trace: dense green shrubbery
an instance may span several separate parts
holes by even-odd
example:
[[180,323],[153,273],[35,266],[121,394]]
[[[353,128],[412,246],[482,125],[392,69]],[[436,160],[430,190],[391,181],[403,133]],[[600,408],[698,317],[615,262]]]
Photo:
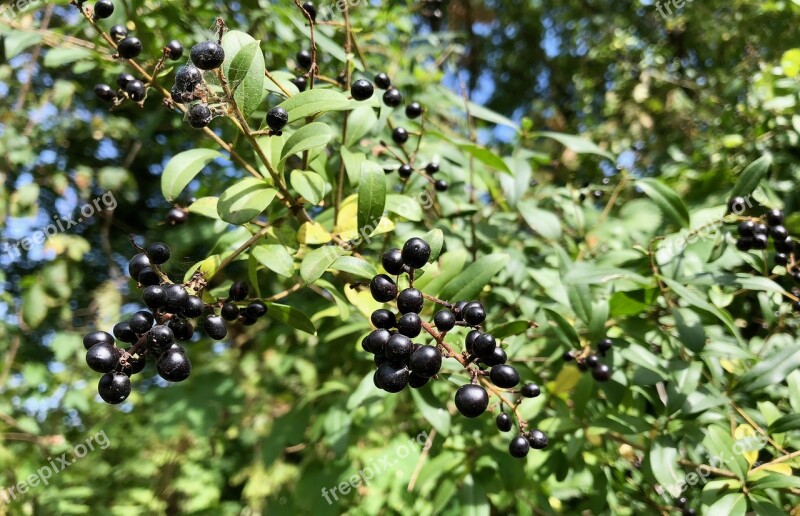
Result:
[[[317,6],[317,24],[293,2],[210,6],[199,2],[131,5],[103,0],[92,6],[38,6],[1,19],[4,60],[0,66],[0,143],[4,231],[0,387],[0,461],[7,513],[421,513],[663,513],[680,510],[724,514],[786,514],[800,502],[797,476],[800,383],[794,243],[785,236],[800,233],[796,188],[798,50],[785,48],[779,31],[799,10],[793,3],[699,2],[665,20],[611,5],[603,14],[585,12],[583,2],[409,4]],[[128,276],[128,260],[138,252],[134,244],[167,242],[171,251],[162,273],[196,287],[205,311],[239,303],[224,337],[216,342],[201,332],[183,347],[192,364],[189,378],[176,384],[187,371],[181,355],[132,377],[131,393],[117,408],[100,402],[82,335],[111,328],[144,307],[141,290]],[[373,357],[361,347],[379,304],[370,293],[371,278],[394,266],[381,255],[414,237],[424,237],[433,249],[403,281],[429,296],[420,320],[405,321],[458,359],[445,359],[437,379],[392,395],[375,387]],[[508,369],[485,375],[463,355],[467,329],[437,334],[450,324],[434,304],[478,299],[486,315],[465,317],[493,335],[529,390],[524,404]],[[488,389],[490,414],[467,419],[456,411],[455,391],[472,380]],[[100,372],[111,371],[120,359],[95,349],[90,363]],[[512,455],[542,445],[519,460],[508,453],[519,423],[539,432],[512,445]],[[465,99],[489,88],[489,104],[512,118]],[[246,315],[254,299],[264,300],[265,317]],[[221,319],[203,323],[207,313],[195,321],[219,337]],[[229,289],[237,280],[251,285],[249,295],[236,296]],[[514,413],[514,433],[497,432],[508,427],[500,412]],[[141,283],[164,280],[157,267]]]

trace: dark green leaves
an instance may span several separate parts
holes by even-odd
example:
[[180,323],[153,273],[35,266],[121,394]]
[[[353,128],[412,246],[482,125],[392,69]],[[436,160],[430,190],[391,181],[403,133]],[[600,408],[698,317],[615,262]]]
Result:
[[474,299],[496,274],[504,268],[508,262],[510,256],[503,254],[492,254],[479,259],[473,263],[457,276],[448,283],[441,292],[441,296],[446,299],[466,300]]
[[242,112],[246,118],[257,109],[261,101],[264,87],[265,75],[265,66],[264,55],[260,47],[260,42],[245,33],[238,31],[229,31],[222,37],[222,46],[225,51],[225,60],[222,67],[225,76],[233,93],[237,106]]
[[218,213],[221,219],[232,224],[240,225],[251,220],[264,211],[274,198],[277,192],[264,181],[254,178],[245,178],[223,192],[217,204]]
[[651,178],[644,178],[635,183],[658,207],[666,216],[679,226],[688,228],[690,224],[690,217],[687,209],[680,197],[670,188],[658,180]]
[[383,214],[386,200],[386,183],[385,174],[379,165],[370,161],[364,161],[361,168],[361,172],[358,190],[358,201],[357,222],[360,234],[361,233],[368,237],[376,228]]
[[304,312],[291,306],[274,303],[266,303],[268,307],[267,315],[274,320],[287,324],[299,330],[312,335],[316,335],[316,329],[313,323]]
[[747,195],[753,192],[766,175],[772,162],[772,156],[767,154],[752,162],[745,168],[731,192],[730,197],[743,196]]

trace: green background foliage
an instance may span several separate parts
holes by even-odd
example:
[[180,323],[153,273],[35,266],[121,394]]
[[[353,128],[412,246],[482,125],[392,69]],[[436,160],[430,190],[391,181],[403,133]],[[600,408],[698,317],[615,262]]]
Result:
[[[111,110],[94,97],[93,86],[135,69],[118,59],[75,7],[42,3],[0,19],[0,164],[3,241],[10,243],[110,192],[116,204],[25,252],[0,255],[0,487],[7,489],[101,431],[110,442],[7,505],[0,499],[1,514],[488,514],[667,514],[682,493],[699,513],[785,515],[799,505],[800,351],[789,276],[767,253],[737,251],[725,205],[731,194],[751,195],[755,217],[768,208],[784,208],[789,231],[798,235],[799,50],[791,44],[800,11],[796,2],[698,0],[662,19],[654,6],[635,2],[533,2],[361,3],[349,11],[350,44],[343,14],[332,5],[332,24],[316,26],[317,60],[324,78],[303,94],[290,83],[296,51],[311,45],[304,18],[292,2],[116,2],[115,14],[99,27],[122,23],[145,43],[137,62],[150,73],[165,42],[177,38],[185,47],[213,37],[217,15],[227,23],[225,76],[249,125],[260,130],[269,107],[284,105],[292,121],[282,136],[246,135],[218,102],[210,133],[195,130],[151,88],[142,108],[129,101]],[[360,284],[379,272],[381,251],[424,234],[441,252],[415,284],[426,293],[448,299],[479,298],[488,308],[487,327],[502,343],[524,380],[540,383],[544,394],[521,405],[522,416],[549,434],[550,446],[519,461],[507,455],[509,434],[498,433],[489,414],[469,421],[454,411],[453,392],[468,379],[452,359],[435,382],[418,391],[389,395],[373,387],[371,357],[359,347],[377,304]],[[122,406],[107,406],[96,395],[97,376],[85,366],[82,335],[96,328],[106,330],[141,307],[139,292],[126,273],[131,234],[170,244],[174,255],[167,268],[175,280],[201,270],[221,297],[234,280],[249,280],[271,305],[268,318],[251,327],[233,326],[222,344],[203,337],[186,346],[194,368],[188,381],[168,386],[149,365]],[[362,78],[385,70],[403,94],[426,107],[424,127],[373,99],[358,104],[332,82],[345,69]],[[417,151],[413,134],[407,146],[418,167],[437,160],[450,189],[439,194],[417,174],[405,185],[382,169],[399,165],[380,145],[399,124],[424,135]],[[614,340],[612,380],[601,384],[560,359],[565,351],[591,345],[606,334]],[[381,472],[329,505],[322,494],[369,467]],[[175,228],[163,223],[172,206],[187,207],[190,221]],[[158,83],[168,88],[183,57],[160,71]],[[421,434],[433,437],[429,450],[415,441]]]

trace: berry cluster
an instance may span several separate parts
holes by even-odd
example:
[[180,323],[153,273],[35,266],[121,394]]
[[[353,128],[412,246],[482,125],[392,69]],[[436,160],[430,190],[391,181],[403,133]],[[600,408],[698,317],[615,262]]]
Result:
[[[520,434],[512,439],[509,445],[509,453],[515,457],[525,457],[531,447],[539,449],[547,445],[547,436],[539,430],[525,431],[528,423],[520,418],[517,409],[523,398],[532,398],[540,395],[540,387],[531,383],[523,385],[520,390],[512,390],[520,384],[520,375],[514,367],[507,364],[507,355],[491,334],[483,331],[481,326],[486,318],[486,309],[479,301],[461,301],[451,303],[425,295],[413,286],[415,272],[427,263],[431,255],[431,245],[419,238],[410,238],[401,249],[391,248],[382,255],[382,265],[387,274],[379,274],[372,279],[369,286],[373,299],[383,303],[395,301],[398,313],[385,309],[377,309],[370,317],[375,329],[362,340],[362,348],[373,355],[377,369],[373,377],[376,387],[391,393],[398,393],[406,387],[420,388],[441,371],[443,358],[455,358],[470,374],[471,382],[460,387],[455,394],[455,406],[462,415],[469,418],[478,417],[488,409],[490,398],[487,389],[498,396],[501,408],[507,404],[517,416]],[[457,354],[445,340],[446,335],[457,326],[471,328],[464,341],[464,351]],[[426,299],[444,307],[436,312],[431,323],[423,321],[420,315],[424,308]],[[512,418],[504,412],[496,417],[497,428],[504,432],[512,430]],[[400,291],[396,281],[389,276],[407,276],[409,287]],[[423,334],[423,330],[433,341],[429,344],[418,344],[412,340]],[[503,393],[520,394],[515,403],[507,400]]]
[[[86,361],[90,368],[104,374],[98,385],[98,392],[103,400],[111,404],[118,404],[125,400],[131,392],[130,377],[144,369],[148,356],[155,360],[157,373],[164,379],[171,382],[181,382],[190,376],[191,363],[183,347],[177,343],[191,340],[198,324],[213,340],[222,340],[228,335],[226,321],[239,321],[246,325],[250,325],[267,313],[268,306],[259,300],[253,300],[243,308],[236,304],[247,299],[249,287],[244,282],[236,282],[230,287],[228,299],[207,303],[200,297],[206,285],[201,275],[197,274],[185,285],[171,282],[160,267],[170,259],[171,251],[165,243],[156,242],[132,258],[128,268],[129,273],[143,289],[142,298],[148,309],[138,311],[127,321],[117,323],[112,330],[113,335],[104,331],[97,331],[87,334],[82,341],[87,350]],[[116,341],[131,345],[126,349],[116,347]]]
[[[774,209],[759,217],[745,217],[739,223],[737,231],[739,237],[736,243],[737,250],[748,251],[752,249],[761,250],[767,250],[770,237],[776,253],[774,259],[776,265],[787,266],[791,269],[794,265],[795,244],[793,239],[784,225],[784,213],[780,210]],[[729,211],[738,214],[745,212],[745,199],[741,197],[736,197],[729,200]]]
[[562,358],[566,361],[576,360],[576,363],[579,370],[584,371],[591,369],[593,378],[599,382],[604,382],[610,379],[613,370],[606,364],[600,361],[600,357],[605,357],[607,352],[614,346],[612,340],[608,338],[604,338],[596,344],[596,353],[593,353],[590,348],[579,351],[571,350],[564,353]]

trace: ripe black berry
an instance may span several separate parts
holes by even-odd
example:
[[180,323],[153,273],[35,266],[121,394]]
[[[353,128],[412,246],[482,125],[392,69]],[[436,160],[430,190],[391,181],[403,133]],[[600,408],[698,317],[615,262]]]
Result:
[[121,25],[115,25],[111,27],[109,32],[111,37],[116,43],[127,36],[128,32],[127,28]]
[[385,347],[384,352],[389,362],[396,364],[400,364],[404,365],[408,364],[409,359],[413,351],[414,345],[410,338],[400,334],[393,334],[387,341]]
[[205,303],[199,297],[195,296],[189,296],[185,302],[180,314],[187,318],[194,318],[198,317],[204,313],[205,307]]
[[215,340],[221,340],[225,338],[227,334],[227,327],[224,321],[221,317],[214,315],[210,315],[203,321],[203,328],[208,335],[210,337]]
[[223,63],[225,56],[223,48],[215,42],[211,41],[206,41],[194,45],[190,51],[190,57],[195,66],[202,70],[212,70],[217,68]]
[[502,364],[492,367],[490,374],[490,379],[497,387],[504,388],[513,388],[518,384],[520,379],[519,374],[511,365]]
[[688,501],[686,497],[681,497],[677,499],[676,503],[677,507],[681,508],[685,507],[688,502]]
[[188,214],[185,210],[178,208],[172,208],[168,213],[166,221],[170,226],[174,226],[184,224],[188,219]]
[[102,373],[107,373],[113,371],[116,367],[118,363],[120,355],[120,350],[112,345],[107,343],[98,343],[91,347],[86,354],[86,362],[92,370]]
[[161,242],[155,242],[148,246],[146,253],[151,264],[159,265],[165,263],[170,257],[171,252],[169,247],[165,244]]
[[152,285],[145,288],[142,295],[144,303],[148,308],[157,309],[166,305],[167,299],[166,291],[161,285]]
[[225,320],[229,321],[233,321],[237,319],[240,313],[239,307],[233,303],[229,302],[222,305],[221,311],[221,315]]
[[787,237],[782,240],[777,240],[777,239],[773,241],[773,246],[777,252],[786,253],[790,253],[794,251],[794,242],[791,237]]
[[767,249],[768,245],[768,238],[766,234],[756,234],[753,240],[753,247],[759,250],[763,250]]
[[202,82],[202,72],[195,66],[191,64],[187,64],[179,69],[176,73],[174,86],[178,91],[183,92],[190,93],[194,91],[196,86]]
[[478,303],[471,303],[463,309],[462,317],[465,322],[471,326],[477,326],[481,324],[485,319],[486,315],[485,310],[482,304]]
[[296,54],[295,59],[299,68],[305,70],[311,69],[312,61],[312,57],[311,53],[307,50],[303,49]]
[[266,304],[259,300],[255,300],[248,305],[245,310],[247,317],[254,319],[258,319],[267,313],[268,309]]
[[402,178],[409,178],[413,173],[413,168],[408,164],[402,164],[398,169],[398,175]]
[[521,436],[515,436],[509,444],[509,452],[512,457],[517,458],[524,458],[529,453],[530,445],[527,439]]
[[442,354],[435,346],[425,345],[413,352],[409,361],[409,367],[412,372],[419,376],[428,378],[437,374],[441,368],[442,360]]
[[106,403],[113,404],[118,404],[125,400],[130,395],[131,389],[131,382],[129,377],[122,373],[106,373],[100,379],[98,385],[98,392],[100,396]]
[[424,304],[424,299],[422,293],[418,290],[414,288],[406,288],[397,296],[397,305],[398,309],[401,314],[412,313],[420,313]]
[[782,225],[784,221],[784,215],[783,211],[777,209],[773,209],[766,213],[766,221],[769,226],[773,226]]
[[119,57],[126,59],[132,59],[138,56],[141,52],[143,47],[141,41],[135,37],[126,37],[118,43],[117,50]]
[[403,264],[404,266],[401,249],[396,248],[392,248],[383,253],[381,260],[383,266],[387,273],[394,275],[400,275],[403,271]]
[[107,332],[101,331],[96,331],[88,334],[84,336],[83,340],[83,344],[85,349],[89,349],[95,345],[103,343],[114,346],[115,340],[113,336]]
[[385,348],[388,341],[392,335],[387,329],[380,328],[368,334],[362,342],[362,346],[365,351],[375,354],[380,354],[385,355]]
[[316,21],[317,14],[317,10],[315,6],[312,2],[308,1],[302,4],[302,7],[304,11],[308,14],[312,21]]
[[123,373],[130,377],[131,376],[139,373],[145,368],[146,364],[146,358],[144,354],[138,354],[135,359],[133,356],[129,356],[126,362],[126,366],[121,366]]
[[194,333],[194,327],[190,321],[182,318],[172,318],[168,323],[169,329],[173,331],[174,339],[180,341],[187,341],[191,339]]
[[283,107],[275,106],[266,114],[266,123],[272,131],[279,132],[285,127],[288,122],[288,113]]
[[307,79],[304,77],[300,76],[290,80],[291,83],[295,85],[300,92],[305,91],[307,87]]
[[608,338],[604,338],[597,343],[597,349],[602,352],[605,352],[609,350],[613,347],[613,342],[612,340]]
[[180,42],[176,40],[170,40],[165,47],[167,56],[170,60],[179,60],[183,55],[184,49]]
[[394,365],[387,362],[379,366],[375,376],[375,383],[384,390],[391,393],[396,393],[402,391],[409,381],[409,372],[408,368],[402,365]]
[[427,262],[431,254],[431,249],[429,244],[420,238],[415,237],[408,240],[404,245],[402,251],[402,259],[405,264],[415,269],[422,268]]
[[540,395],[541,391],[539,386],[533,383],[529,383],[524,385],[521,389],[521,393],[523,397],[530,398],[534,398]]
[[465,339],[465,349],[468,354],[473,354],[474,350],[474,343],[481,334],[481,332],[477,330],[471,330],[467,335]]
[[395,327],[397,323],[395,314],[391,311],[386,309],[378,309],[372,313],[371,317],[371,321],[373,325],[377,328],[390,329]]
[[740,214],[744,212],[746,208],[746,200],[742,197],[733,197],[728,202],[728,213]]
[[116,93],[111,87],[106,84],[99,84],[95,86],[94,91],[97,97],[101,100],[105,102],[110,102],[116,99]]
[[496,346],[496,340],[491,334],[481,334],[476,337],[472,346],[472,353],[479,358],[487,358],[493,355]]
[[137,342],[138,338],[135,332],[131,328],[129,322],[121,322],[116,324],[113,328],[113,333],[116,339],[128,343],[133,343]]
[[548,442],[548,439],[545,433],[537,429],[528,432],[527,439],[531,447],[535,449],[542,449],[546,447]]
[[491,367],[502,364],[505,364],[507,360],[507,354],[503,349],[499,347],[495,347],[492,353],[488,356],[481,358],[481,362],[487,366]]
[[394,142],[400,145],[406,143],[409,137],[407,130],[401,127],[396,127],[392,132],[392,138]]
[[592,368],[596,367],[599,363],[599,357],[596,355],[590,355],[585,359],[585,363],[588,367]]
[[396,88],[391,88],[386,90],[382,98],[385,105],[389,107],[396,107],[400,105],[403,101],[403,96],[401,92]]
[[439,172],[439,164],[435,162],[431,162],[426,165],[425,170],[428,175],[432,175],[438,172]]
[[206,104],[195,104],[189,108],[187,115],[187,119],[191,128],[200,129],[206,127],[212,121],[212,114],[209,108]]
[[416,102],[414,102],[407,105],[405,109],[405,113],[408,118],[413,119],[419,117],[422,113],[422,108],[420,104]]
[[755,223],[751,220],[747,220],[739,223],[737,230],[740,236],[746,236],[751,237],[754,235]]
[[757,223],[754,227],[754,231],[755,235],[764,235],[766,236],[768,232],[768,228],[765,224],[761,223]]
[[183,353],[179,351],[171,351],[165,353],[156,363],[156,368],[159,375],[164,379],[171,382],[179,382],[187,379],[191,372],[191,364],[187,356]]
[[455,403],[459,412],[466,417],[470,418],[474,418],[482,414],[487,409],[489,398],[485,389],[479,385],[467,384],[460,387],[455,394]]
[[378,88],[386,90],[391,86],[391,81],[387,74],[383,73],[380,73],[374,77],[375,84]]
[[368,99],[372,97],[374,90],[373,85],[368,81],[364,79],[359,79],[354,81],[351,87],[350,91],[353,98],[358,101],[363,101]]
[[141,285],[146,286],[158,285],[161,281],[159,276],[152,267],[146,267],[138,274],[137,280]]
[[774,258],[776,265],[787,265],[788,263],[788,257],[786,254],[782,253],[777,253]]
[[128,269],[130,277],[134,279],[138,278],[139,273],[145,268],[150,266],[149,258],[143,253],[138,253],[133,257],[129,263]]
[[233,283],[229,289],[229,298],[235,301],[240,301],[244,300],[247,296],[249,292],[249,288],[246,282],[238,281]]
[[447,191],[449,187],[448,183],[444,180],[438,180],[434,182],[434,187],[436,191],[441,192]]
[[398,293],[398,288],[394,281],[388,276],[380,273],[379,275],[375,276],[370,283],[370,290],[373,298],[379,302],[388,302],[396,298]]
[[736,248],[741,251],[745,252],[748,251],[754,247],[755,243],[754,237],[743,237],[739,238],[736,242]]
[[155,320],[153,315],[149,311],[143,310],[135,313],[129,320],[129,325],[132,331],[138,335],[144,335],[153,325]]
[[431,378],[419,376],[413,372],[409,374],[408,385],[412,388],[416,389],[420,388],[426,384],[427,384],[430,379]]
[[156,325],[149,330],[147,334],[147,342],[150,347],[157,351],[166,350],[174,341],[174,334],[170,328],[166,325]]
[[422,329],[422,321],[419,315],[416,313],[411,312],[403,315],[397,322],[397,326],[399,333],[408,337],[413,338],[419,335]]
[[438,330],[443,331],[449,331],[454,327],[456,322],[454,314],[450,310],[446,309],[442,309],[434,315],[434,322]]
[[770,226],[770,233],[772,237],[775,241],[782,241],[789,237],[788,230],[784,226],[780,225]]
[[509,415],[505,413],[500,413],[496,418],[496,425],[499,430],[503,432],[507,432],[511,430],[512,426],[512,421]]
[[94,19],[104,19],[108,18],[113,14],[114,10],[114,3],[110,0],[98,0],[94,5]]
[[609,366],[605,364],[598,364],[592,371],[592,375],[595,380],[602,382],[606,381],[611,378],[612,372]]
[[183,285],[177,284],[173,284],[166,287],[167,302],[165,307],[172,313],[179,313],[184,308],[189,297],[189,295]]

